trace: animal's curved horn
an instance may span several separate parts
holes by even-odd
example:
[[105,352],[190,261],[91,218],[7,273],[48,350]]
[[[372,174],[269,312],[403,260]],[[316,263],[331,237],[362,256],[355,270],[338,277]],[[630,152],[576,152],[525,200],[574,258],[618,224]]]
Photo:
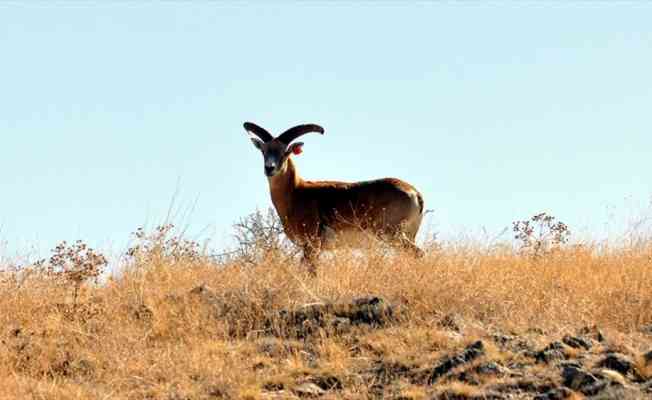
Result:
[[283,143],[288,144],[300,136],[310,132],[317,132],[324,135],[324,130],[321,126],[314,124],[303,124],[291,128],[287,130],[277,137],[277,141],[278,140]]
[[264,142],[266,143],[274,139],[272,135],[268,131],[261,127],[251,122],[245,122],[243,126],[246,131],[250,133],[254,134],[258,137]]

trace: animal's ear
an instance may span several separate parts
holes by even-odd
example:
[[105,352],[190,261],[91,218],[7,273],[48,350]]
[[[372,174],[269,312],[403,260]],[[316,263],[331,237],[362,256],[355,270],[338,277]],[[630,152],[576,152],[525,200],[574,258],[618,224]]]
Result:
[[290,145],[289,145],[286,151],[286,156],[288,156],[292,154],[297,155],[301,154],[303,150],[302,149],[302,148],[304,144],[303,142],[297,142]]
[[263,150],[262,146],[263,147],[264,142],[256,137],[252,136],[250,136],[250,139],[256,148],[262,151]]

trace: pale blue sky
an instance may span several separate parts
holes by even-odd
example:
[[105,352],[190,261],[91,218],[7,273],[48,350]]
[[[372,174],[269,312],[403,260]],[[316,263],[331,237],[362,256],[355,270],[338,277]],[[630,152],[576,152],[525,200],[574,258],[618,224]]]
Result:
[[177,208],[193,211],[179,217],[193,235],[213,237],[218,248],[228,242],[232,222],[253,210],[271,205],[260,156],[247,139],[241,123],[250,119],[276,133],[299,122],[316,122],[326,128],[325,136],[305,136],[305,152],[296,160],[305,179],[357,180],[396,175],[423,191],[434,228],[445,237],[484,227],[494,233],[512,221],[543,210],[553,213],[576,229],[599,233],[608,219],[609,207],[620,208],[626,198],[645,205],[652,193],[652,2],[590,2],[386,3],[328,3],[98,2],[0,2],[0,236],[5,252],[20,252],[33,247],[48,251],[58,240],[83,238],[95,246],[120,250],[135,227],[162,221],[177,189]]

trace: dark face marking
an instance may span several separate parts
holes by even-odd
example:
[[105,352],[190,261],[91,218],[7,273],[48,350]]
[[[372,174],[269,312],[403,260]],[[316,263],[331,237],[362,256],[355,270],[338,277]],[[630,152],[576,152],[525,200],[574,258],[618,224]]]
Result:
[[288,146],[279,141],[275,140],[266,143],[252,138],[255,146],[262,152],[264,163],[264,172],[266,176],[271,177],[282,171],[285,163],[289,155],[288,150]]

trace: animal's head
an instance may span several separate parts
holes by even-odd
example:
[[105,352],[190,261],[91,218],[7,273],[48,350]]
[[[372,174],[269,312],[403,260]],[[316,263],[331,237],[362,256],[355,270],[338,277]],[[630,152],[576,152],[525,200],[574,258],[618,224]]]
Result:
[[264,161],[264,167],[265,175],[271,177],[284,170],[288,158],[293,154],[299,155],[302,151],[303,143],[301,142],[292,143],[296,138],[307,133],[316,132],[323,134],[324,130],[321,126],[313,124],[306,124],[296,126],[287,130],[275,138],[265,129],[251,122],[245,122],[244,127],[255,147],[261,151]]

